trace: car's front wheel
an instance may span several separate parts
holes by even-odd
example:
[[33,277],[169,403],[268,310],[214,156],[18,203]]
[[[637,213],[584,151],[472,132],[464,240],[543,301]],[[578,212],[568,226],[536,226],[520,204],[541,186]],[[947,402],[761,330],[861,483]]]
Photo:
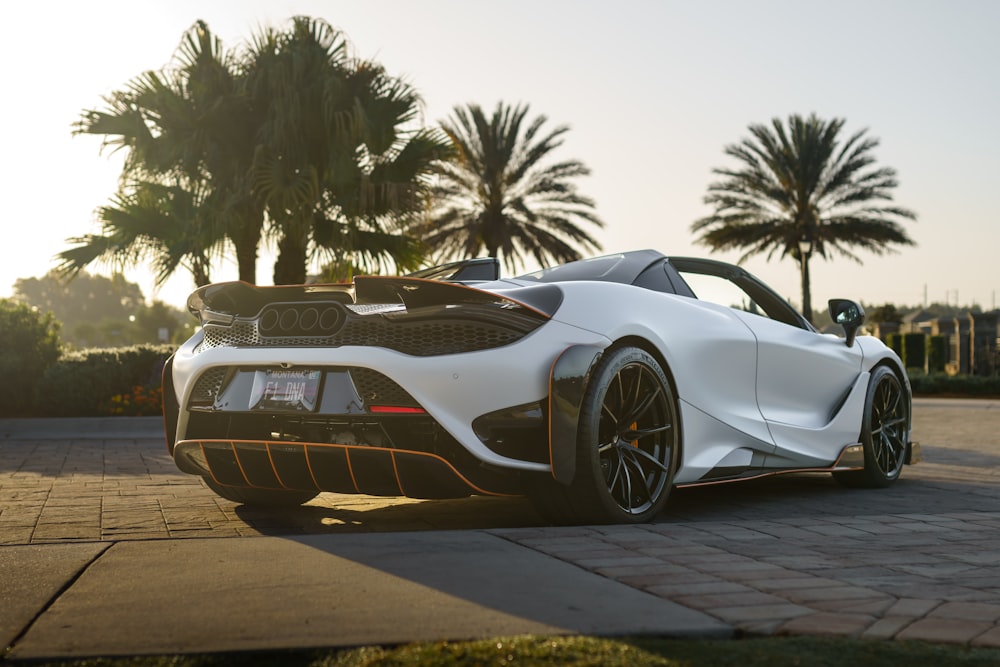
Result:
[[861,438],[864,454],[864,466],[863,470],[838,472],[834,474],[835,478],[844,485],[852,487],[882,488],[890,485],[900,476],[906,456],[909,415],[909,402],[900,380],[890,368],[881,366],[873,370],[869,383],[862,423]]
[[219,484],[206,475],[204,479],[206,486],[222,498],[251,507],[262,508],[277,508],[292,507],[304,504],[319,494],[314,492],[271,489],[264,489],[229,486]]

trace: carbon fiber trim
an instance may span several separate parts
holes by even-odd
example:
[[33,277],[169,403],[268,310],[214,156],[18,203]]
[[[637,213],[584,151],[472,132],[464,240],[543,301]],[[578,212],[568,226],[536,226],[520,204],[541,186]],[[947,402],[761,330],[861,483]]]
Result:
[[473,480],[464,475],[445,459],[434,454],[396,449],[380,449],[340,444],[296,443],[243,440],[184,440],[175,448],[175,458],[181,470],[209,476],[219,484],[228,486],[283,490],[322,491],[338,493],[435,499],[458,498],[474,495],[518,495],[513,485],[500,476]]

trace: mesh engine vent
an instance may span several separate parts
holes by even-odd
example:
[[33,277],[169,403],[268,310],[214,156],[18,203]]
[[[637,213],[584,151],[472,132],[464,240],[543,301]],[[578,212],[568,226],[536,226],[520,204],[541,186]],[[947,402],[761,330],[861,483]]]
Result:
[[191,396],[191,401],[201,403],[213,403],[221,389],[227,374],[227,369],[224,367],[215,367],[207,370],[199,377]]
[[205,325],[202,349],[225,347],[337,347],[347,345],[380,346],[414,356],[429,356],[486,350],[512,343],[524,336],[522,332],[484,322],[472,321],[434,321],[402,322],[373,318],[347,321],[335,334],[326,336],[261,336],[255,321],[238,321],[229,326]]
[[364,368],[352,368],[350,372],[356,389],[366,404],[372,404],[391,405],[403,407],[419,407],[419,403],[399,385],[388,377],[376,371]]

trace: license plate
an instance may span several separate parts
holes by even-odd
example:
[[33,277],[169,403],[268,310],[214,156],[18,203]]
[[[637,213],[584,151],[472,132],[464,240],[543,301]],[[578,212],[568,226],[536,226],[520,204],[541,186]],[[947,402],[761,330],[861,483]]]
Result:
[[255,371],[250,400],[250,409],[283,412],[309,412],[316,408],[322,371],[314,370],[296,370],[270,369]]

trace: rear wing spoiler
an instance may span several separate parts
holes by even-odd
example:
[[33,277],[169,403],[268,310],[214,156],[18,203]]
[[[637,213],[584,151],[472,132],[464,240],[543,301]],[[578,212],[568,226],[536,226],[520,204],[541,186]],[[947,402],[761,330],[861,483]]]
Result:
[[439,265],[407,274],[406,277],[455,282],[495,281],[500,279],[500,264],[498,259],[493,257],[485,257],[466,260]]
[[513,284],[499,291],[485,290],[453,282],[411,277],[358,276],[352,283],[338,284],[273,286],[258,286],[240,281],[211,284],[200,288],[191,294],[187,301],[188,310],[202,321],[223,321],[256,316],[266,305],[275,303],[336,302],[346,305],[402,305],[408,310],[430,307],[444,307],[466,305],[492,306],[519,311],[545,320],[550,319],[562,302],[562,292],[556,285],[542,284],[524,286]]

